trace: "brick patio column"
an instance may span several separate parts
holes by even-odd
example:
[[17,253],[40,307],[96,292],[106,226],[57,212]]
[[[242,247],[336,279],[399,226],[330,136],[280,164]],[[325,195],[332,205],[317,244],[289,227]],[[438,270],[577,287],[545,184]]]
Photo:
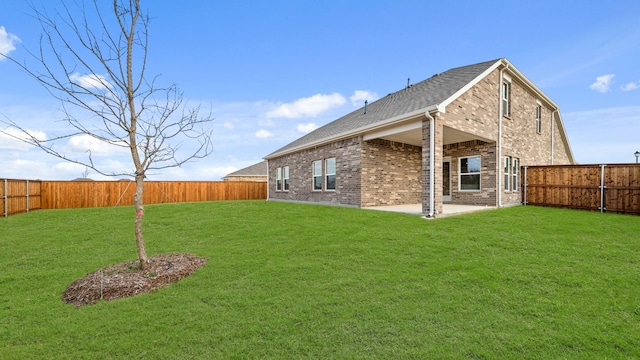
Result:
[[431,158],[433,155],[434,161],[434,201],[433,218],[442,213],[442,185],[443,135],[443,128],[437,115],[433,115],[434,133],[434,154],[431,154],[431,120],[425,117],[422,123],[422,212],[424,216],[428,216],[431,211],[430,207],[431,171]]

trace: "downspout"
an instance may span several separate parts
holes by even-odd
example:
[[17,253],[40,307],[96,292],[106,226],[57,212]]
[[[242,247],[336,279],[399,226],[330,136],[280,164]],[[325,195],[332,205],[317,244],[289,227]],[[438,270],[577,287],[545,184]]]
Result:
[[426,217],[431,218],[435,215],[434,214],[435,198],[434,194],[435,188],[435,130],[435,122],[433,117],[428,111],[424,113],[429,121],[430,132],[429,155],[429,168],[430,166],[429,175],[430,180],[429,187],[429,212]]
[[551,124],[551,165],[554,165],[554,153],[555,141],[554,137],[555,119],[555,114],[558,110],[559,109],[555,109],[552,113]]
[[498,206],[499,208],[503,207],[502,199],[504,191],[503,186],[503,182],[504,174],[500,174],[503,168],[504,161],[502,153],[502,135],[503,113],[504,112],[503,105],[502,93],[503,89],[503,73],[509,66],[508,62],[505,67],[500,70],[499,79],[499,103],[498,126],[498,157],[497,161],[498,195]]

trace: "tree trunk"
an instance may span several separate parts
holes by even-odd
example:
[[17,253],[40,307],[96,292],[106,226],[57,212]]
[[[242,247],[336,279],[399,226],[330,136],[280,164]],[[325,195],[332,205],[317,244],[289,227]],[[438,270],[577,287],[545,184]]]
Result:
[[135,178],[136,180],[136,189],[134,197],[135,217],[135,234],[138,256],[141,269],[146,270],[148,264],[148,260],[145,248],[142,225],[144,214],[143,196],[144,190],[144,175],[138,173]]

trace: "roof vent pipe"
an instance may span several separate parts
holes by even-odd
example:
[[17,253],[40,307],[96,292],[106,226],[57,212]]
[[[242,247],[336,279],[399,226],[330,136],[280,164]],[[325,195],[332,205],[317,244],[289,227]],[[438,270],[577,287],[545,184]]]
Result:
[[407,79],[407,84],[406,88],[407,90],[410,86],[410,78]]
[[368,100],[365,100],[364,113],[365,115],[367,112],[367,110]]

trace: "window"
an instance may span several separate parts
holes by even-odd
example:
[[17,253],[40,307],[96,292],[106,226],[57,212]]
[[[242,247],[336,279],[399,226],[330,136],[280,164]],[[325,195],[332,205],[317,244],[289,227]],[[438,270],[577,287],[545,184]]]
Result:
[[330,158],[325,160],[325,178],[326,176],[325,190],[336,190],[336,159],[334,158]]
[[313,161],[312,166],[313,187],[313,191],[336,191],[336,158],[327,158],[329,159],[319,160]]
[[507,156],[504,159],[504,190],[509,192],[511,179],[510,180],[511,158]]
[[512,186],[512,191],[519,191],[519,161],[517,158],[513,158],[512,161],[512,175],[513,179]]
[[462,191],[480,191],[481,156],[474,156],[472,157],[465,157],[459,159],[459,189]]
[[536,131],[537,133],[541,133],[541,117],[542,107],[538,102],[538,105],[536,107],[536,124],[535,122],[536,127]]
[[502,106],[503,116],[509,117],[511,115],[510,110],[510,83],[508,82],[504,82],[503,84],[502,99]]
[[278,167],[276,170],[276,191],[282,191],[282,168]]
[[289,191],[289,167],[287,166],[283,168],[283,173],[284,187],[284,191]]
[[312,167],[313,177],[313,189],[314,191],[318,191],[322,190],[322,161],[320,160],[316,160],[318,161],[313,161]]

